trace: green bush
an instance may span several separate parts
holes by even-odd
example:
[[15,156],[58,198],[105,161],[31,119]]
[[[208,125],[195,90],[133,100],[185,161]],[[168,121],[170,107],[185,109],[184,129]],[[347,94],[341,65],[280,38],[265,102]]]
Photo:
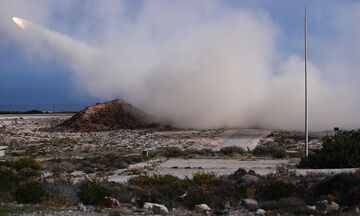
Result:
[[311,214],[315,215],[316,212],[312,210],[308,209],[304,201],[300,199],[293,197],[287,197],[289,198],[284,198],[277,201],[274,200],[262,202],[259,203],[259,207],[268,211],[270,210],[274,213],[290,213],[293,215],[311,215]]
[[195,184],[199,185],[206,184],[212,184],[217,181],[217,178],[214,172],[207,173],[203,172],[198,172],[193,175],[193,180],[192,180]]
[[45,200],[48,199],[48,194],[44,191],[42,187],[43,183],[38,181],[33,181],[20,185],[17,189],[15,193],[15,198],[18,203],[40,203]]
[[237,146],[231,146],[227,147],[221,148],[220,152],[225,155],[234,156],[232,155],[239,154],[244,154],[245,152],[246,151],[242,148]]
[[186,156],[189,154],[187,153],[181,149],[177,147],[167,147],[165,148],[161,148],[154,151],[150,152],[150,157],[161,156],[170,158],[171,157],[181,157]]
[[304,195],[304,189],[294,184],[281,181],[277,180],[271,180],[263,186],[259,189],[258,188],[259,193],[257,194],[257,198],[260,200],[277,200],[288,197],[299,197],[303,195]]
[[94,176],[91,177],[88,177],[81,181],[79,187],[79,191],[77,194],[79,198],[84,204],[91,205],[100,205],[102,202],[104,197],[109,196],[110,196],[110,193],[108,189],[101,185],[104,180],[98,177]]
[[43,165],[41,163],[37,161],[33,158],[26,157],[22,157],[15,161],[8,161],[0,162],[0,165],[6,166],[19,170],[26,168],[30,168],[36,170],[41,170],[43,169]]
[[203,204],[203,203],[211,205],[212,201],[212,197],[207,193],[202,192],[204,191],[198,190],[196,191],[190,191],[186,197],[185,198],[184,203],[187,208],[192,209],[193,209],[195,205]]
[[330,194],[334,195],[336,202],[342,205],[351,206],[356,204],[360,199],[360,173],[343,173],[328,177],[318,183],[313,185],[310,190],[309,197],[321,197],[326,196]]
[[267,143],[259,145],[253,150],[253,154],[257,156],[270,156],[274,158],[285,158],[287,154],[286,155],[286,151],[281,147],[277,145],[273,142],[267,142]]
[[355,168],[360,167],[360,130],[353,130],[349,131],[337,132],[334,136],[327,136],[322,139],[322,148],[313,152],[309,154],[308,158],[302,158],[299,165],[300,167],[311,168]]
[[180,184],[181,180],[176,177],[169,175],[159,175],[153,174],[155,175],[149,176],[140,175],[135,177],[134,177],[129,180],[129,184],[135,185],[147,188],[152,187],[156,187],[174,184]]
[[18,176],[16,172],[14,170],[6,168],[0,168],[0,190],[8,191],[12,191],[16,189],[18,180]]

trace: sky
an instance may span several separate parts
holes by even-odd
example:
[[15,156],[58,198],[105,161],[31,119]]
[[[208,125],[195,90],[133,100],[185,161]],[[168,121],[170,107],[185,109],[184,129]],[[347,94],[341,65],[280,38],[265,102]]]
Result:
[[[63,59],[57,59],[45,60],[38,56],[29,57],[27,53],[23,51],[23,45],[4,29],[0,29],[0,104],[42,103],[74,103],[79,101],[87,103],[104,100],[101,98],[79,93],[75,91],[71,76],[70,68],[61,61],[67,61]],[[235,0],[231,1],[224,1],[224,3],[235,9],[250,8],[257,10],[263,10],[270,15],[275,22],[282,28],[282,33],[281,40],[287,43],[279,43],[278,48],[283,50],[283,56],[294,52],[300,55],[303,48],[300,43],[303,37],[303,11],[306,1],[292,0]],[[59,29],[63,32],[72,35],[77,25],[87,19],[90,15],[83,6],[88,2],[79,0],[74,3],[65,2],[65,6],[57,8],[50,8],[45,14],[53,19],[59,20],[61,27],[53,26],[52,29]],[[313,12],[317,12],[319,7],[327,9],[332,5],[331,1],[308,1],[308,6],[309,20],[310,18],[309,34],[321,35],[331,31],[328,26],[326,17],[319,17]],[[21,9],[17,10],[15,6],[20,5],[25,1],[20,1],[16,0],[11,3],[7,0],[0,0],[1,9],[5,10],[10,7],[12,14],[8,12],[0,18],[5,19],[10,19],[12,15],[21,17]],[[125,1],[127,13],[129,17],[135,17],[142,5],[142,0]],[[38,12],[38,8],[34,6],[26,11],[27,16],[35,16]],[[40,0],[40,4],[45,4],[41,10],[46,10],[49,3]],[[30,1],[27,4],[39,5],[38,1]],[[12,3],[12,7],[6,6]],[[311,35],[309,45],[311,47]],[[62,58],[60,55],[55,58]],[[96,38],[94,38],[94,43],[96,43]],[[47,2],[56,2],[50,0]],[[118,10],[124,10],[122,7]],[[91,26],[89,30],[91,33]],[[50,55],[57,55],[53,53]]]
[[[38,104],[67,103],[89,104],[116,98],[122,98],[153,114],[163,121],[175,122],[181,126],[210,127],[219,126],[270,127],[298,129],[302,127],[303,100],[304,6],[307,4],[310,87],[310,114],[314,116],[313,129],[322,129],[334,124],[356,128],[360,116],[354,112],[360,108],[356,94],[359,76],[360,30],[358,23],[360,16],[360,2],[353,0],[198,0],[146,0],[106,0],[102,1],[90,0],[12,0],[0,0],[0,105],[15,104]],[[20,29],[11,19],[14,15],[41,27],[36,30]]]

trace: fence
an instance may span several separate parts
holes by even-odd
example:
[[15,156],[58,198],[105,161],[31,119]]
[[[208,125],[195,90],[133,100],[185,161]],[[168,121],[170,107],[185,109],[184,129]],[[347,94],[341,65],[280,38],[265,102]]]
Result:
[[33,110],[37,110],[45,112],[76,112],[83,109],[88,106],[93,104],[85,104],[69,103],[65,104],[61,103],[55,103],[51,104],[0,104],[0,111],[5,112],[9,111],[10,112],[23,112]]

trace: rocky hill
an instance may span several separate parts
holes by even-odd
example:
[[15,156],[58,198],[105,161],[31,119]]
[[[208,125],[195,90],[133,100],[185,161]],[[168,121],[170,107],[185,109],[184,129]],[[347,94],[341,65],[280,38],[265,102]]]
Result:
[[97,131],[119,129],[132,129],[145,128],[155,124],[153,124],[153,118],[148,114],[128,103],[122,100],[107,101],[109,102],[100,103],[88,107],[76,114],[71,118],[60,124],[56,129],[74,132],[82,132]]

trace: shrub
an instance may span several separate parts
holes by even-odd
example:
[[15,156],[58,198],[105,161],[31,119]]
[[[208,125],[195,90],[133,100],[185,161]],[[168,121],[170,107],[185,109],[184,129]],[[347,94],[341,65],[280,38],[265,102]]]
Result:
[[207,173],[203,172],[198,172],[193,175],[193,182],[199,185],[206,184],[210,184],[215,182],[216,180],[216,176],[214,172]]
[[43,183],[39,181],[32,181],[21,185],[17,188],[17,189],[15,193],[15,198],[18,203],[40,203],[48,198],[48,194],[44,191],[42,187]]
[[12,191],[16,189],[18,180],[18,176],[16,172],[14,170],[6,168],[0,168],[0,190],[8,191]]
[[188,209],[193,209],[195,205],[204,204],[202,203],[208,204],[212,203],[212,199],[210,195],[208,193],[204,193],[204,192],[200,190],[196,190],[194,191],[190,191],[186,197],[185,198],[184,202],[186,207],[190,208]]
[[87,177],[82,181],[80,183],[79,187],[79,191],[77,194],[79,198],[84,204],[93,205],[100,205],[103,200],[104,197],[109,196],[110,196],[110,193],[108,189],[102,186],[103,179],[95,176],[91,176],[93,177]]
[[336,198],[336,202],[343,205],[351,206],[357,204],[357,201],[360,200],[360,177],[358,174],[350,173],[343,173],[332,176],[326,178],[320,182],[311,187],[309,196],[319,197],[326,196],[330,194]]
[[291,197],[298,197],[303,195],[304,194],[304,190],[300,187],[299,187],[292,183],[288,183],[281,181],[275,180],[271,180],[266,184],[260,189],[259,188],[258,198],[262,200],[278,200],[282,198]]
[[269,210],[273,211],[275,214],[275,212],[284,213],[290,213],[296,215],[308,215],[316,213],[312,210],[309,210],[306,206],[305,202],[303,200],[293,197],[287,197],[289,198],[284,198],[277,201],[274,200],[262,202],[259,205],[259,207],[268,211]]
[[161,156],[170,158],[171,157],[180,157],[185,156],[188,154],[181,149],[177,147],[167,147],[165,148],[161,148],[155,151],[150,152],[150,157]]
[[71,206],[71,202],[69,197],[67,196],[54,196],[56,197],[51,197],[47,200],[43,201],[43,205],[51,207],[67,207]]
[[178,201],[178,197],[186,192],[186,188],[187,186],[186,181],[170,175],[164,175],[166,176],[158,175],[151,176],[137,176],[132,178],[128,181],[130,185],[135,185],[140,187],[142,189],[137,191],[138,198],[138,202],[141,206],[145,202],[153,202],[165,204],[166,206],[171,207],[175,205]]
[[257,156],[270,156],[276,158],[284,158],[286,157],[286,153],[284,149],[282,147],[278,146],[273,142],[267,142],[267,143],[260,145],[259,145],[253,150],[253,154]]
[[248,199],[254,199],[256,190],[257,189],[253,186],[249,186],[251,187],[246,188],[246,195]]
[[14,168],[15,169],[20,170],[26,168],[30,168],[36,170],[41,170],[43,169],[43,165],[41,163],[37,161],[33,158],[25,157],[21,157],[21,158],[15,161],[10,161],[0,162],[0,165],[2,165]]
[[322,148],[313,152],[314,153],[309,154],[308,158],[302,158],[299,165],[300,167],[317,168],[353,168],[360,167],[360,130],[353,130],[351,131],[337,132],[334,136],[327,136],[322,139]]
[[231,146],[227,147],[221,148],[220,152],[225,155],[234,156],[232,155],[239,154],[244,154],[245,152],[246,151],[242,148],[237,146]]

